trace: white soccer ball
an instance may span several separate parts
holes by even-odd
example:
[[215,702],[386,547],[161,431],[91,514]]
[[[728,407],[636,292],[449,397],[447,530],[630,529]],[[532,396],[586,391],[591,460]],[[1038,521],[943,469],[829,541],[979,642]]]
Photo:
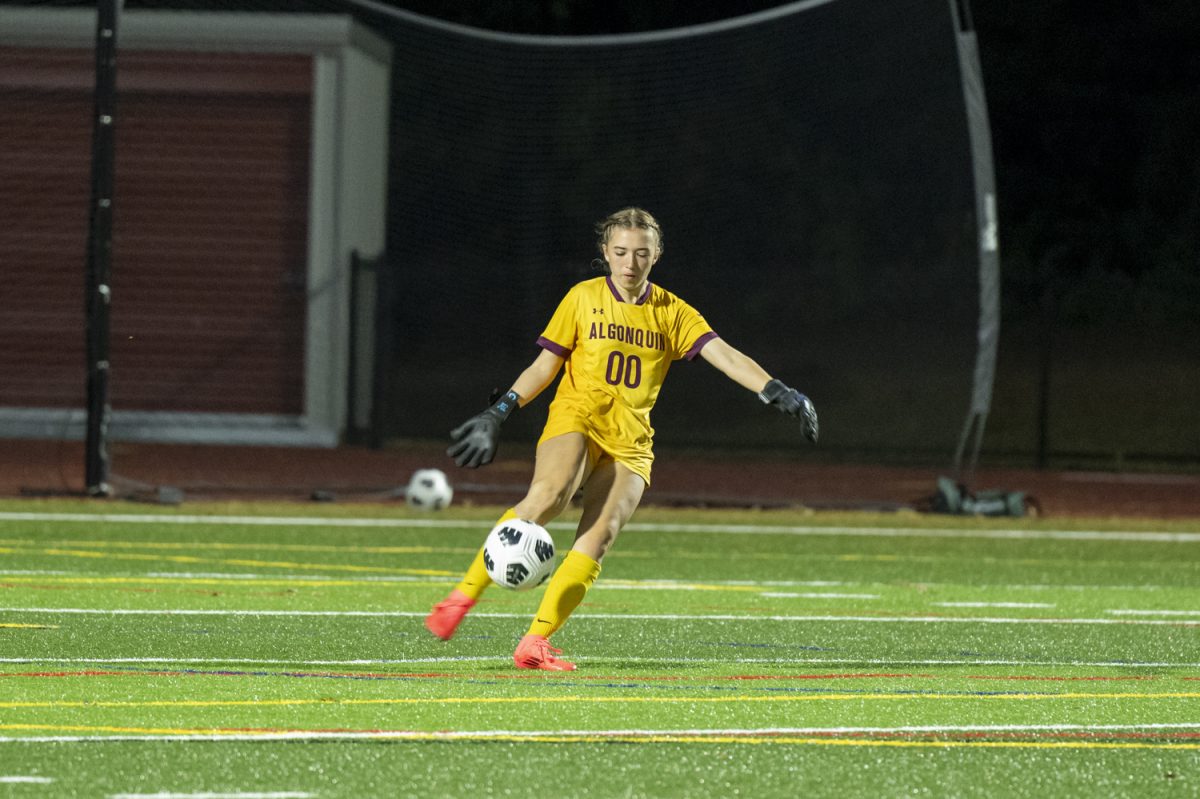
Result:
[[531,521],[515,519],[500,523],[491,530],[484,544],[483,557],[488,574],[496,584],[515,590],[526,590],[538,586],[546,580],[555,568],[555,546],[552,538],[546,529]]
[[422,469],[414,472],[405,491],[406,502],[413,507],[425,510],[441,510],[449,505],[453,496],[453,490],[444,472],[437,469]]

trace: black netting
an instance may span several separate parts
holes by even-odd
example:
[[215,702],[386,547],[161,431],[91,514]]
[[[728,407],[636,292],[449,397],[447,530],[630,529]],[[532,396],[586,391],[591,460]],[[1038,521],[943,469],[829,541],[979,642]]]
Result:
[[[728,30],[679,37],[648,37],[583,44],[478,36],[398,21],[387,27],[395,47],[391,205],[388,253],[399,292],[393,312],[398,344],[389,358],[388,434],[407,437],[437,435],[480,407],[492,386],[506,387],[537,353],[534,341],[566,288],[593,273],[593,222],[625,204],[651,209],[665,227],[666,253],[650,278],[696,305],[724,338],[812,396],[822,411],[823,450],[951,454],[969,397],[977,302],[971,166],[950,12],[944,0],[841,0]],[[654,417],[659,444],[778,447],[799,439],[746,393],[700,362],[675,366]],[[535,436],[545,414],[525,412],[510,423],[515,435]]]

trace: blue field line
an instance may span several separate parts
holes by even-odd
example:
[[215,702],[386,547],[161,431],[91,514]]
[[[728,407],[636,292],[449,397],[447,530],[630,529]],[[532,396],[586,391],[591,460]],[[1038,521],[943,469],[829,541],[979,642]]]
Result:
[[[1200,662],[1192,661],[1175,662],[1120,660],[1095,661],[1079,660],[1024,660],[1007,658],[981,657],[910,659],[855,657],[806,658],[784,657],[731,657],[709,658],[661,656],[652,657],[630,656],[601,656],[583,655],[574,659],[597,664],[666,664],[682,666],[720,664],[777,665],[814,667],[846,667],[986,666],[1058,668],[1165,669],[1200,669]],[[23,665],[47,664],[58,665],[158,664],[163,665],[229,665],[306,667],[393,666],[397,665],[474,664],[495,663],[507,666],[511,663],[511,655],[461,655],[403,658],[322,659],[315,660],[231,657],[60,657],[48,656],[0,657],[0,664]]]
[[[668,684],[657,681],[650,682],[631,678],[624,681],[601,682],[596,680],[563,682],[549,681],[537,683],[538,690],[568,691],[595,690],[652,690],[658,692],[719,692],[750,695],[759,694],[858,694],[870,696],[880,693],[879,689],[743,683],[721,685],[692,682]],[[431,675],[397,674],[312,673],[289,671],[270,671],[208,670],[188,668],[166,670],[117,666],[112,670],[132,676],[142,675],[161,676],[166,673],[172,676],[263,678],[307,680],[411,682],[445,679],[463,685],[509,686],[514,684],[512,679],[446,674]],[[890,689],[886,693],[899,696],[920,696],[924,695],[973,697],[1010,696],[1053,697],[1057,693],[1049,691],[1007,690],[958,690],[902,688]],[[87,674],[88,678],[120,676],[116,674]],[[764,675],[764,682],[771,680],[772,675]]]

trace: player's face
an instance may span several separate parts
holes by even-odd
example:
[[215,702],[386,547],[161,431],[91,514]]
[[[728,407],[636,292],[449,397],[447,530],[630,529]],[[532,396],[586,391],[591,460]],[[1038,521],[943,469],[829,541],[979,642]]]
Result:
[[610,267],[612,280],[620,288],[635,295],[643,290],[652,267],[657,259],[657,235],[654,231],[637,228],[622,228],[618,227],[611,234],[604,248],[605,258]]

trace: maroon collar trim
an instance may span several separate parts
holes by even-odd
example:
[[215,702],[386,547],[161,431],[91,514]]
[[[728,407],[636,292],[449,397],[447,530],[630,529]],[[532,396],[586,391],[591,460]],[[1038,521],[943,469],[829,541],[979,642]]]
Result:
[[[625,301],[617,289],[611,279],[611,275],[605,277],[606,282],[612,294],[617,301],[621,303],[625,303]],[[652,292],[652,284],[647,282],[644,292],[633,304],[642,305],[648,301]]]

